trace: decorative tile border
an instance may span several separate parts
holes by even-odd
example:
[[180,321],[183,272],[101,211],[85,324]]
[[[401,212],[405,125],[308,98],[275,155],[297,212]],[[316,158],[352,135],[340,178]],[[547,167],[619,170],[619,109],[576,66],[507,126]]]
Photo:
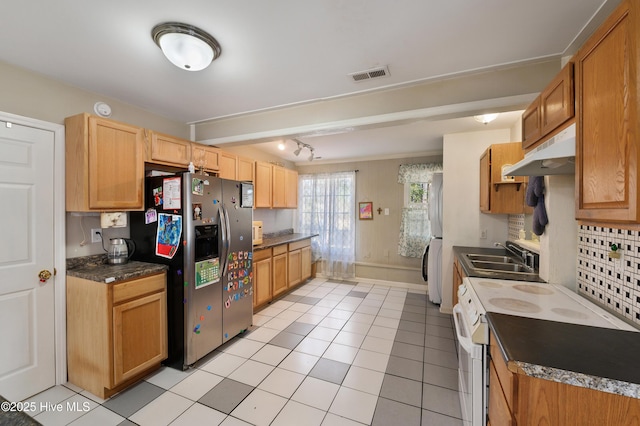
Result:
[[[578,292],[600,305],[619,314],[640,326],[640,231],[596,226],[580,225],[578,233],[578,249],[577,276]],[[620,246],[621,259],[614,259],[609,257],[611,243]]]
[[508,220],[508,240],[515,240],[519,239],[519,232],[521,229],[525,229],[525,214],[515,214],[513,215],[509,215]]

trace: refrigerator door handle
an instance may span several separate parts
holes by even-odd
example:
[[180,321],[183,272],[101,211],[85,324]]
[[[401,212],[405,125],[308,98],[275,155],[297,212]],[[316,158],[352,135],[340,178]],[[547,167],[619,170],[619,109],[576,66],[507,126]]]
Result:
[[229,219],[229,215],[227,210],[223,205],[224,214],[225,218],[225,222],[227,237],[227,250],[230,246],[230,242],[232,237],[231,234],[231,229]]
[[220,222],[220,226],[222,237],[222,256],[223,260],[222,269],[222,273],[225,273],[227,269],[228,257],[228,253],[229,241],[227,235],[227,225],[228,221],[223,207],[221,206],[219,209]]

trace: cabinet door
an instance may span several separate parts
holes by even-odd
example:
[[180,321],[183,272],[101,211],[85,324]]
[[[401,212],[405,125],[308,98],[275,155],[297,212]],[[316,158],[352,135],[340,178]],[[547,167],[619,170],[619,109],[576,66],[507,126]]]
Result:
[[288,256],[288,286],[292,287],[299,284],[301,281],[301,250],[299,249],[297,250],[289,251]]
[[541,125],[540,102],[540,97],[537,97],[525,111],[522,116],[522,142],[523,150],[535,144],[541,137]]
[[237,156],[223,151],[221,151],[219,159],[220,161],[219,168],[219,177],[221,178],[233,180],[237,180]]
[[91,116],[88,119],[89,130],[88,151],[88,163],[89,209],[119,209],[130,210],[144,208],[142,195],[144,174],[143,141],[143,129],[97,117]]
[[483,153],[480,159],[480,208],[481,212],[489,212],[491,207],[490,202],[491,180],[491,176],[490,159],[491,153],[490,148]]
[[268,258],[254,263],[254,308],[270,301],[272,297],[271,287],[272,271],[272,260],[271,257]]
[[255,185],[254,189],[255,203],[256,208],[271,208],[272,180],[272,164],[257,161],[255,164]]
[[513,420],[513,417],[497,376],[494,363],[490,361],[489,393],[488,416],[492,423],[499,425],[503,425],[507,426],[515,424]]
[[273,258],[273,272],[272,289],[272,293],[273,297],[275,297],[287,290],[288,286],[287,279],[287,252],[279,255],[275,255]]
[[285,168],[277,166],[273,166],[272,171],[273,175],[272,176],[273,181],[272,192],[273,190],[272,199],[272,208],[286,208],[286,200],[285,195],[286,191],[285,180]]
[[246,158],[238,157],[237,162],[237,180],[242,181],[247,181],[254,182],[254,161]]
[[312,251],[310,245],[309,247],[305,247],[301,249],[301,280],[304,281],[311,277]]
[[561,125],[574,116],[574,107],[575,103],[574,96],[574,64],[570,61],[561,71],[540,95],[541,125],[541,135],[547,135]]
[[576,218],[600,221],[635,222],[639,221],[638,168],[640,153],[638,146],[638,38],[637,27],[639,8],[637,2],[624,2],[583,46],[576,56],[576,83],[578,106],[576,161]]
[[286,208],[297,208],[298,204],[298,175],[297,171],[289,169],[285,169],[285,173],[284,177],[285,181],[285,202]]
[[192,143],[191,149],[192,149],[192,161],[197,170],[203,169],[210,172],[217,172],[219,169],[219,158],[220,150],[213,147],[195,143]]
[[180,166],[188,166],[191,159],[191,142],[189,141],[162,134],[151,131],[151,142],[148,150],[146,159],[148,162]]
[[164,291],[129,301],[113,307],[113,338],[114,386],[133,377],[154,365],[158,364],[167,357],[167,337],[166,292]]

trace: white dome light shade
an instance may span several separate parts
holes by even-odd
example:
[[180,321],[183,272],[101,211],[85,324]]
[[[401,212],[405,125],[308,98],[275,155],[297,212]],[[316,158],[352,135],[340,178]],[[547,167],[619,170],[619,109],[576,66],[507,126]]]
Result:
[[491,114],[487,114],[474,116],[474,119],[479,122],[483,124],[487,124],[493,121],[497,118],[499,114],[497,113],[493,113]]
[[209,66],[209,64],[219,56],[221,52],[221,48],[215,39],[207,33],[195,27],[186,24],[174,23],[166,23],[156,26],[152,31],[152,36],[157,45],[161,48],[168,60],[179,68],[190,71],[199,71]]

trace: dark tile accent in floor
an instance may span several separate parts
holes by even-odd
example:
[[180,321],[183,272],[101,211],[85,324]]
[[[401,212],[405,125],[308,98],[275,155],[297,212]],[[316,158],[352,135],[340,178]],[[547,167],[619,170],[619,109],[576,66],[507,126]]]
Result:
[[253,391],[254,387],[225,377],[221,382],[199,399],[198,402],[209,407],[225,413],[230,414],[233,409]]
[[[377,404],[373,419],[372,426],[406,425],[414,425],[419,426],[421,419],[421,412],[420,408],[384,398],[380,397]],[[438,423],[428,424],[431,425],[435,425]]]
[[305,336],[300,334],[293,333],[285,331],[282,331],[269,341],[269,345],[270,344],[292,350],[303,340]]
[[424,346],[424,333],[419,333],[403,330],[398,330],[396,334],[395,341],[400,342],[417,345]]
[[302,297],[297,295],[288,294],[288,295],[282,297],[280,300],[291,302],[295,303],[299,301]]
[[368,295],[368,293],[364,292],[356,291],[354,290],[347,294],[347,296],[353,297],[366,298]]
[[401,318],[401,320],[414,321],[412,322],[424,323],[426,319],[426,314],[424,313],[418,313],[403,311]]
[[137,384],[113,397],[102,404],[104,407],[109,409],[126,418],[132,415],[153,400],[165,392],[165,390],[146,381],[142,381]]
[[401,342],[394,342],[391,353],[392,356],[400,357],[408,359],[423,362],[424,348],[421,346],[413,345]]
[[305,336],[315,328],[315,325],[306,323],[298,322],[293,322],[293,323],[283,330],[283,331],[295,334],[297,334]]
[[457,391],[445,389],[425,383],[423,385],[422,408],[432,411],[435,411],[453,417],[461,418],[459,396]]
[[423,323],[417,323],[412,321],[400,320],[399,326],[398,329],[401,330],[409,331],[417,333],[425,334],[426,332],[426,325]]
[[387,366],[386,373],[396,376],[418,381],[422,381],[423,373],[423,362],[402,358],[395,356],[390,356]]
[[423,382],[438,386],[439,386],[458,391],[458,370],[432,364],[424,363]]
[[116,426],[138,426],[137,424],[127,419],[124,420]]
[[387,374],[385,374],[380,394],[380,397],[382,397],[406,404],[412,405],[420,408],[422,403],[422,382]]
[[301,303],[311,305],[315,305],[322,299],[318,298],[305,296],[300,298],[297,303]]
[[424,359],[426,363],[434,364],[440,366],[454,369],[458,369],[458,363],[457,354],[430,348],[425,348]]
[[341,385],[351,365],[321,357],[320,359],[309,373],[308,376],[334,383],[340,385]]

